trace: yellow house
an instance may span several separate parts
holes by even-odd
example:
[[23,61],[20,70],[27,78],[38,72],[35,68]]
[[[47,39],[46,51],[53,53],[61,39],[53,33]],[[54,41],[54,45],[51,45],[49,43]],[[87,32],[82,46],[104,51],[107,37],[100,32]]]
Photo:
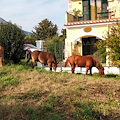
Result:
[[[67,36],[65,42],[65,58],[74,54],[81,55],[93,55],[96,50],[94,47],[94,43],[96,43],[99,39],[105,40],[104,35],[105,31],[108,31],[108,27],[117,21],[119,21],[120,19],[120,0],[68,0],[68,12],[65,13],[65,22],[64,26],[66,27],[66,32]],[[80,11],[77,18],[76,20],[74,16],[75,15],[73,11],[76,11],[74,10],[78,11],[78,10]],[[108,61],[106,58],[106,65],[108,65]]]

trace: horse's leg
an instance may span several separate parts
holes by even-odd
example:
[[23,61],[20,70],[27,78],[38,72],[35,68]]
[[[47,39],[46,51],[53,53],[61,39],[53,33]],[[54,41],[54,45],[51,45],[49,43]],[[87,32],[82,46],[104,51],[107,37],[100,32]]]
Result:
[[73,74],[75,69],[75,64],[73,64],[72,66],[71,64],[71,70]]
[[27,63],[30,61],[31,57],[31,52],[28,52],[27,50],[27,60],[28,58]]
[[51,72],[52,70],[52,63],[48,63],[48,65],[50,69]]
[[92,75],[92,67],[90,67],[90,75]]
[[32,68],[34,68],[35,64],[35,62],[32,62]]
[[88,70],[91,68],[87,66],[86,66],[86,76],[88,72]]
[[36,60],[33,59],[32,62],[32,67],[33,69],[36,63]]

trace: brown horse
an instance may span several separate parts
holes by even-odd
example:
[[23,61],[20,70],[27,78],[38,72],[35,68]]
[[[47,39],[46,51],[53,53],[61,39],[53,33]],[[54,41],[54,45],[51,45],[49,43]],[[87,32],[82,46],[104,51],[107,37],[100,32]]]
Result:
[[89,69],[90,71],[91,76],[92,74],[91,69],[93,68],[91,67],[96,67],[99,71],[99,75],[102,76],[104,75],[104,67],[102,67],[102,66],[98,60],[93,57],[89,55],[85,56],[73,55],[69,57],[68,57],[65,63],[65,68],[67,66],[68,62],[70,63],[71,67],[72,74],[73,72],[74,74],[75,66],[82,67],[86,67],[86,75],[88,72]]
[[1,45],[0,47],[0,66],[1,68],[4,64],[4,49]]
[[52,64],[53,66],[54,71],[56,71],[57,65],[58,64],[55,56],[54,53],[50,52],[46,52],[35,50],[37,51],[34,51],[28,54],[32,54],[30,55],[32,56],[29,55],[29,57],[27,61],[27,64],[32,57],[32,67],[33,69],[36,63],[36,61],[38,61],[42,63],[43,64],[47,64],[52,72]]

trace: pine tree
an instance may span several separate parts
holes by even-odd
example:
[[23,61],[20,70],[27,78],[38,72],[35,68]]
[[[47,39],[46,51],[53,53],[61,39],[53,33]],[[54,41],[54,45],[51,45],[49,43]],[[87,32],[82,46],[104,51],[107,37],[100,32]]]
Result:
[[35,31],[36,32],[32,31],[33,33],[34,35],[35,33],[36,39],[45,40],[48,38],[50,39],[54,37],[53,36],[57,35],[58,34],[57,31],[58,29],[56,23],[55,25],[50,21],[47,19],[42,20],[40,23],[37,24],[39,25],[34,27]]

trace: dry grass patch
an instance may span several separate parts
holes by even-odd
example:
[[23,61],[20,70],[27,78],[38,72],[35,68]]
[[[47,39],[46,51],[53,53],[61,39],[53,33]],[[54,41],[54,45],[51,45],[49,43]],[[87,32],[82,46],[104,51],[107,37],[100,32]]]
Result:
[[75,74],[63,73],[56,73],[36,68],[32,69],[28,67],[24,67],[20,65],[16,65],[12,66],[5,66],[0,69],[0,73],[2,80],[6,75],[9,79],[11,75],[13,79],[18,79],[18,83],[10,84],[7,86],[3,87],[4,81],[0,81],[1,85],[0,92],[0,119],[3,120],[9,119],[10,120],[16,119],[21,120],[19,119],[26,120],[49,120],[47,119],[54,120],[75,120],[79,119],[84,120],[98,120],[102,119],[107,120],[115,120],[120,117],[120,80],[116,80],[113,78],[101,78],[93,75],[92,77],[88,75]]

